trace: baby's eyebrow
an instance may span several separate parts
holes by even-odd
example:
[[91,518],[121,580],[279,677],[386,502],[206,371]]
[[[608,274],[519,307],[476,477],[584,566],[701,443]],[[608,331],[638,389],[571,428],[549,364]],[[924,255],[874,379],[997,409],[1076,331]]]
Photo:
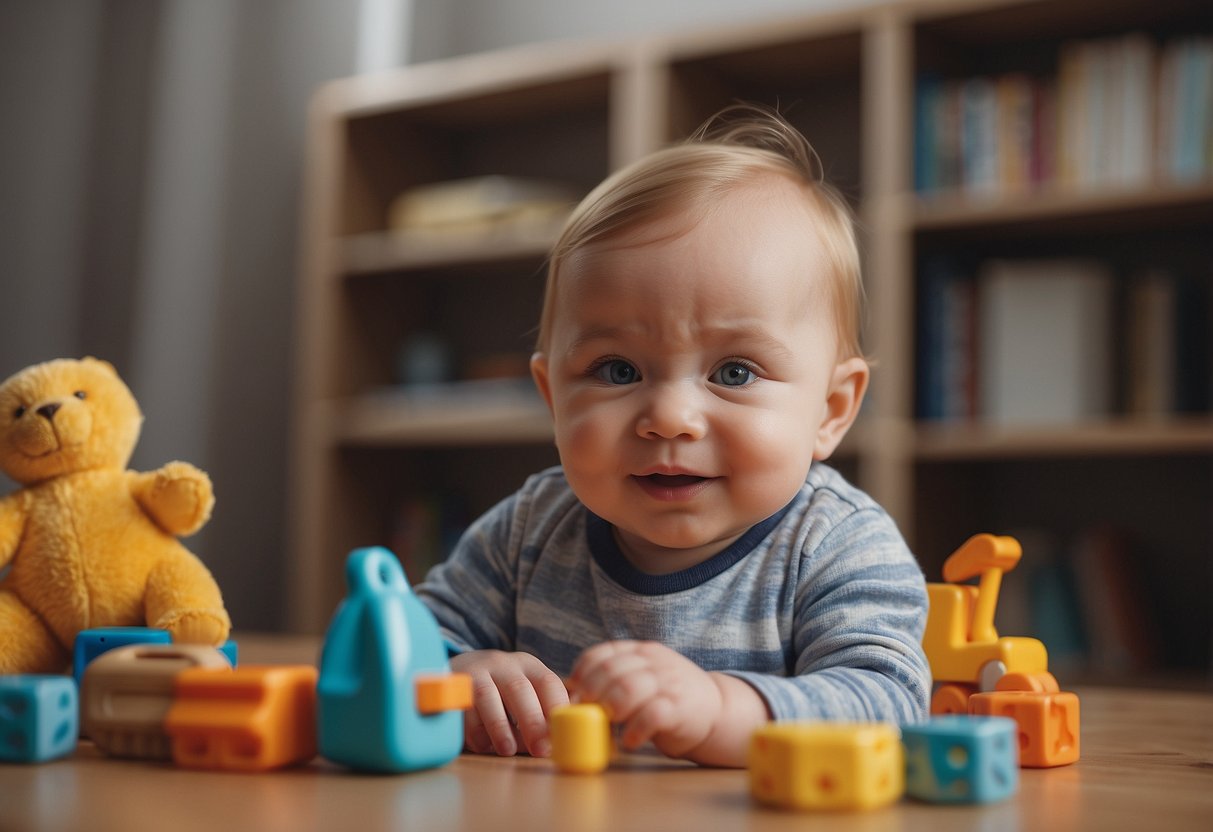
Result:
[[[791,358],[795,354],[788,344],[760,326],[731,325],[694,328],[693,334],[687,332],[688,340],[699,340],[706,343],[717,344],[727,351],[749,352],[754,351],[780,358]],[[646,337],[642,328],[611,326],[600,326],[587,329],[570,343],[566,354],[575,354],[590,345],[600,341],[617,341],[624,338]]]
[[588,344],[598,341],[607,341],[616,340],[624,336],[625,330],[619,327],[594,327],[585,331],[570,343],[566,353],[572,354],[578,352]]

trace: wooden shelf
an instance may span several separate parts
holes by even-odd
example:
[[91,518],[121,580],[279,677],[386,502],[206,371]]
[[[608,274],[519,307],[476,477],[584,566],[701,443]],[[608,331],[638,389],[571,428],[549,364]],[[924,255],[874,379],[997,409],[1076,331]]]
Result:
[[1052,427],[1003,427],[975,424],[940,425],[920,425],[916,430],[915,458],[923,462],[978,461],[1014,458],[1105,455],[1213,454],[1213,419],[1205,418],[1179,418],[1155,421],[1121,420]]
[[409,447],[502,445],[550,442],[553,435],[549,412],[537,393],[527,391],[527,379],[517,384],[506,385],[478,383],[444,385],[442,391],[423,392],[391,391],[363,396],[351,401],[329,404],[325,418],[334,441],[343,446],[396,448]]
[[1055,188],[1015,195],[982,197],[946,193],[917,196],[911,218],[913,230],[920,233],[969,232],[992,228],[1038,231],[1045,230],[1073,232],[1082,226],[1107,228],[1109,223],[1130,224],[1137,228],[1150,228],[1181,221],[1209,224],[1208,217],[1213,214],[1213,182],[1193,185],[1166,184],[1140,188],[1094,188],[1084,191]]
[[340,271],[347,275],[414,271],[469,266],[527,260],[541,261],[555,242],[563,220],[553,223],[501,229],[474,235],[411,234],[392,232],[372,232],[350,236],[343,239],[339,247]]

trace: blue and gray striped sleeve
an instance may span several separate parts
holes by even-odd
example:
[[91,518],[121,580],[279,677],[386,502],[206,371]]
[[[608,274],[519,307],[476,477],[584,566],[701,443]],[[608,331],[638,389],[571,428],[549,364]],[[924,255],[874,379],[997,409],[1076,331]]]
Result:
[[789,676],[747,672],[731,672],[754,687],[765,700],[775,719],[815,719],[895,722],[901,724],[918,722],[926,717],[931,686],[930,670],[920,643],[928,608],[922,572],[889,517],[875,505],[852,511],[818,541],[810,540],[801,555],[801,573],[796,587],[790,647],[793,673]]

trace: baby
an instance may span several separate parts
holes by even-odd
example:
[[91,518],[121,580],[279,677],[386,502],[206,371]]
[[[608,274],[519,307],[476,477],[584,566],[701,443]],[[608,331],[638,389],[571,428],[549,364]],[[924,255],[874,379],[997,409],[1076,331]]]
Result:
[[752,730],[770,719],[918,721],[926,714],[931,679],[920,643],[928,608],[923,575],[889,515],[825,464],[855,420],[870,377],[858,343],[862,292],[853,223],[843,198],[821,181],[815,156],[805,139],[779,116],[750,106],[722,112],[686,143],[656,152],[606,179],[576,207],[552,253],[532,375],[552,414],[561,466],[540,473],[474,523],[447,560],[432,571],[417,592],[434,612],[453,653],[452,667],[474,677],[474,707],[465,716],[466,746],[474,752],[549,754],[547,715],[570,697],[603,704],[629,749],[650,741],[663,753],[710,765],[743,766]]

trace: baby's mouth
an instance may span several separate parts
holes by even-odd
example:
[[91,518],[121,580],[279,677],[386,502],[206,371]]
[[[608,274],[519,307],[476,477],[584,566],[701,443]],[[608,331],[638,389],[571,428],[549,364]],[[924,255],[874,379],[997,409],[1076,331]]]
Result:
[[716,478],[690,474],[669,474],[654,473],[645,475],[634,475],[633,479],[644,493],[655,499],[663,501],[680,501],[691,500],[710,485]]
[[672,475],[656,473],[647,475],[642,478],[659,487],[670,488],[678,488],[693,485],[705,481],[708,477],[686,474],[680,474]]

